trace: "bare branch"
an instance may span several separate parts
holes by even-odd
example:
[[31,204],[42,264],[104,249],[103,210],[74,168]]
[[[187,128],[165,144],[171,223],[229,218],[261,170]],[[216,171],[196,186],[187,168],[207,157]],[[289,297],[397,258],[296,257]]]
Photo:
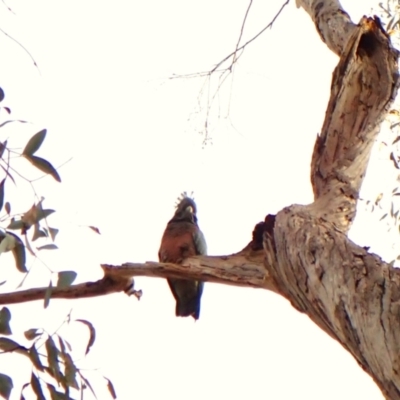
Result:
[[333,75],[331,94],[321,135],[317,138],[313,153],[311,177],[315,198],[327,219],[332,221],[345,232],[349,229],[356,213],[356,203],[361,184],[365,175],[372,146],[379,131],[380,125],[394,99],[399,85],[397,60],[398,52],[391,46],[389,38],[380,25],[379,20],[363,17],[347,44],[340,61]]
[[[207,101],[204,122],[204,129],[200,130],[204,137],[203,144],[207,144],[210,139],[210,135],[209,131],[210,125],[209,119],[211,110],[215,99],[217,95],[220,91],[228,77],[234,72],[234,67],[239,59],[242,55],[246,47],[256,39],[269,28],[271,28],[283,10],[285,6],[289,4],[289,0],[284,3],[270,22],[258,33],[244,44],[240,46],[240,44],[249,12],[252,5],[252,0],[250,1],[244,17],[235,50],[228,55],[214,66],[211,70],[207,71],[183,75],[177,74],[170,77],[169,79],[196,78],[205,77],[205,82],[202,89],[200,91],[200,98],[203,94],[204,88],[208,83],[209,88],[211,85],[211,80],[215,73],[218,73],[218,82],[212,95],[208,89]],[[230,65],[227,67],[221,68],[224,63],[231,59]],[[201,100],[199,98],[198,112],[202,112]]]
[[[118,266],[102,264],[105,275],[103,279],[95,282],[88,282],[71,286],[67,288],[52,288],[51,299],[73,299],[100,296],[122,291],[128,289],[134,276],[142,276],[164,278],[171,277],[200,279],[204,281],[225,284],[266,289],[276,291],[264,265],[265,254],[263,250],[254,251],[249,248],[239,253],[228,256],[198,256],[185,259],[181,265],[177,264],[152,262],[140,263],[128,263]],[[47,287],[0,294],[0,305],[12,304],[38,300],[43,300],[48,289]]]
[[[2,33],[13,41],[25,51],[28,55],[32,61],[34,65],[37,69],[39,73],[40,76],[41,74],[40,70],[34,58],[27,48],[24,47],[21,43],[11,36],[1,28],[0,27],[0,32],[2,32]],[[11,9],[10,10],[11,12]]]
[[[244,44],[241,46],[236,48],[233,52],[228,55],[218,63],[216,65],[210,72],[209,70],[209,74],[216,72],[221,65],[231,58],[233,58],[233,60],[231,64],[227,69],[232,69],[233,66],[239,57],[236,57],[237,52],[240,51],[244,50],[247,46],[255,40],[268,29],[272,27],[274,23],[281,13],[286,5],[288,5],[290,0],[287,0],[280,8],[279,10],[270,22],[260,31],[253,37]],[[247,17],[247,12],[245,18],[246,19]],[[241,34],[239,39],[240,41],[241,36]],[[246,20],[244,20],[243,25],[245,21]],[[242,29],[243,31],[243,27],[242,25]]]
[[227,256],[198,256],[187,258],[180,264],[152,262],[140,263],[128,263],[118,266],[103,264],[102,267],[106,276],[112,277],[116,276],[119,278],[123,277],[128,278],[135,276],[142,276],[164,278],[190,278],[191,279],[237,286],[260,288],[276,291],[272,282],[264,265],[265,253],[262,249],[258,251],[247,251]]
[[246,11],[242,24],[239,37],[236,46],[236,50],[233,59],[232,63],[233,65],[236,61],[236,55],[243,35],[244,29],[247,19],[249,12],[253,2],[253,0],[250,0],[250,2]]
[[[106,276],[104,278],[95,282],[88,282],[71,286],[66,288],[56,288],[58,287],[52,288],[51,299],[73,299],[100,296],[125,290],[128,282],[125,280],[112,279]],[[0,294],[0,305],[14,304],[38,300],[44,300],[46,292],[48,289],[46,286],[41,288],[37,288],[13,292]]]
[[345,48],[348,40],[356,27],[351,21],[349,16],[343,9],[339,1],[337,0],[296,0],[296,5],[299,7],[303,7],[306,12],[310,15],[314,22],[318,32],[323,42],[336,54],[340,55]]

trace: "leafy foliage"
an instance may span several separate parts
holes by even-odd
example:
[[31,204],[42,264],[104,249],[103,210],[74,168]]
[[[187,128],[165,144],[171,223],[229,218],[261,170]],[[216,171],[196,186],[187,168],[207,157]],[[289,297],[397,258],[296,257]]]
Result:
[[[56,210],[42,206],[44,199],[37,196],[33,185],[33,181],[26,178],[11,165],[11,160],[22,157],[29,161],[33,167],[54,178],[58,182],[62,182],[58,172],[49,161],[35,155],[43,145],[48,131],[44,129],[36,133],[29,139],[21,153],[17,153],[8,146],[7,140],[0,141],[0,213],[0,248],[0,254],[9,252],[13,253],[16,269],[21,273],[28,274],[27,261],[27,254],[37,258],[37,253],[43,250],[52,250],[57,249],[55,240],[59,230],[49,225],[49,219]],[[20,398],[25,399],[24,393],[28,391],[40,400],[51,399],[72,399],[71,393],[79,391],[82,399],[86,388],[96,395],[89,381],[75,361],[72,347],[58,330],[50,334],[43,329],[35,327],[28,329],[24,332],[25,343],[10,337],[13,333],[11,325],[12,314],[9,308],[4,307],[0,309],[0,356],[5,353],[11,353],[18,357],[22,355],[32,364],[32,372],[28,381],[23,385]],[[13,213],[12,200],[7,197],[7,186],[9,181],[14,185],[20,184],[21,179],[29,183],[33,189],[36,199],[33,205],[26,211]],[[67,288],[73,283],[77,275],[75,271],[62,271],[57,273],[57,282],[50,281],[44,297],[44,308],[49,305],[54,286],[59,288]],[[0,398],[9,399],[14,386],[12,378],[0,370]],[[84,355],[88,354],[95,341],[96,335],[94,326],[87,320],[80,319],[72,322],[84,324],[89,330],[89,337]],[[111,397],[115,398],[115,391],[111,382],[105,377]],[[7,115],[11,114],[11,108],[0,106],[0,111],[5,110]],[[0,124],[0,129],[16,120],[8,120]],[[0,87],[0,103],[4,98],[4,92]],[[62,326],[72,321],[69,314]],[[94,227],[89,227],[97,233],[101,233]],[[39,244],[34,248],[31,244],[35,242]]]
[[57,286],[59,288],[64,288],[69,286],[73,283],[76,278],[77,274],[75,271],[62,271],[58,273],[58,277]]
[[[24,345],[11,339],[0,336],[0,351],[4,353],[16,353],[24,355],[31,361],[33,370],[29,381],[22,388],[23,393],[29,389],[35,394],[37,399],[46,399],[46,392],[53,399],[72,399],[71,394],[72,390],[79,391],[82,397],[85,389],[88,388],[94,393],[93,389],[74,359],[72,355],[72,347],[57,331],[50,334],[39,328],[31,328],[24,332],[25,339],[32,344]],[[0,396],[8,399],[13,388],[13,383],[12,378],[7,375],[0,373]],[[82,323],[88,327],[90,333],[85,354],[88,353],[95,340],[95,329],[89,321],[83,320],[71,320],[69,314],[63,324]],[[107,387],[112,397],[115,398],[115,391],[111,382],[106,377]],[[4,307],[0,315],[6,315],[5,321],[9,322],[11,315],[9,311],[4,312]],[[11,329],[7,323],[8,331],[11,332]]]
[[0,396],[7,400],[10,398],[11,392],[13,388],[13,382],[11,378],[9,376],[2,373],[0,373]]
[[0,334],[4,335],[8,335],[12,334],[12,332],[10,326],[11,314],[8,308],[7,307],[3,307],[0,311]]
[[[36,251],[47,250],[56,248],[54,242],[58,229],[49,226],[47,218],[56,210],[43,208],[43,198],[40,198],[27,212],[11,215],[12,206],[10,200],[6,201],[4,207],[6,214],[0,217],[0,254],[11,251],[14,257],[17,270],[23,273],[27,273],[26,262],[26,249],[35,256],[36,254],[29,243],[42,238],[46,243],[36,247]],[[58,173],[55,169],[48,161],[33,155],[39,150],[45,139],[47,131],[44,129],[32,136],[19,156],[24,157],[40,170],[50,175],[59,182],[61,181]],[[9,148],[7,140],[0,142],[0,167],[4,174],[3,178],[0,182],[0,211],[2,210],[6,196],[6,182],[9,180],[16,185],[16,180],[10,171],[17,172],[10,164],[10,156],[12,152],[15,156],[15,151]],[[27,234],[33,225],[34,229],[30,238]],[[33,183],[24,177],[19,172],[18,175],[27,181],[31,184]],[[4,99],[4,92],[1,88],[0,99]],[[10,231],[20,231],[19,235]],[[11,110],[7,107],[7,113],[10,114]],[[0,127],[5,127],[3,122]],[[16,122],[11,120],[6,122]],[[0,110],[5,107],[0,107]]]

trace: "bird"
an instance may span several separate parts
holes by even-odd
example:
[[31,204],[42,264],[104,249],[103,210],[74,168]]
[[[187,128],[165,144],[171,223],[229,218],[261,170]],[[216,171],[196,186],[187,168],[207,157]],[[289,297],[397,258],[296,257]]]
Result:
[[[190,256],[207,254],[207,247],[205,238],[197,223],[197,207],[194,199],[185,192],[183,192],[177,201],[175,214],[168,223],[162,237],[158,255],[161,262],[181,263],[183,259]],[[203,281],[182,279],[168,278],[168,283],[176,302],[175,315],[181,317],[185,317],[192,316],[195,320],[199,319],[200,311],[200,303],[204,285]]]

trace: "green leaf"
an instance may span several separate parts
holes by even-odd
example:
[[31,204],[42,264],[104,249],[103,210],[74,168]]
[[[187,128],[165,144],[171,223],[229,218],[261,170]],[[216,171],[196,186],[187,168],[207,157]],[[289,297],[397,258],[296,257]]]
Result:
[[42,245],[44,246],[37,247],[37,250],[54,250],[59,248],[54,244],[48,244],[46,245]]
[[57,235],[59,231],[58,229],[49,227],[49,231],[51,239],[54,241],[56,236]]
[[94,326],[89,321],[81,319],[78,319],[74,321],[76,321],[81,323],[85,325],[89,328],[90,334],[89,340],[86,348],[85,355],[88,354],[89,351],[91,346],[94,344],[96,336],[96,332]]
[[27,160],[31,162],[31,164],[43,172],[47,173],[45,174],[50,174],[57,182],[61,182],[61,179],[57,171],[52,165],[51,163],[44,159],[36,156],[25,156]]
[[21,390],[20,400],[26,400],[23,394],[23,392],[26,388],[26,387],[30,386],[30,382],[25,383],[22,387]]
[[76,380],[76,375],[77,369],[70,355],[66,353],[65,366],[65,375],[68,385],[76,389],[79,389],[79,386]]
[[51,295],[52,293],[52,282],[50,281],[49,285],[46,290],[45,294],[44,303],[44,308],[47,308],[49,304]]
[[4,337],[0,337],[0,350],[2,350],[5,352],[14,352],[28,356],[29,356],[28,351],[28,349],[23,346],[22,346],[13,340]]
[[39,220],[46,218],[50,215],[56,211],[52,209],[46,209],[38,208],[37,219],[37,221],[41,221]]
[[13,388],[13,382],[11,378],[7,375],[0,373],[0,396],[7,400],[10,398],[11,392]]
[[31,377],[31,385],[32,389],[36,396],[36,399],[39,400],[46,400],[40,384],[40,382],[37,376],[32,372]]
[[78,390],[79,386],[76,380],[76,375],[78,370],[75,365],[71,357],[68,353],[65,352],[65,348],[64,346],[64,351],[62,351],[62,356],[64,363],[64,374],[67,387],[68,386]]
[[63,339],[63,344],[64,342],[70,352],[72,351],[72,347],[71,345],[67,340]]
[[24,330],[24,335],[27,340],[32,340],[39,336],[41,336],[42,333],[39,332],[39,329],[35,328],[32,328],[25,331]]
[[7,229],[16,230],[22,229],[24,226],[24,222],[21,220],[16,220],[13,218],[12,218],[10,223],[7,228]]
[[29,357],[32,363],[35,367],[37,369],[41,371],[44,371],[44,367],[40,359],[40,357],[37,350],[35,346],[35,344],[34,343],[28,351],[29,353]]
[[0,235],[0,254],[3,253],[13,250],[13,248],[17,245],[17,241],[15,238],[15,236],[10,233],[5,233],[1,232]]
[[6,178],[4,178],[0,183],[0,212],[3,207],[4,201],[4,186]]
[[47,130],[43,129],[31,137],[27,144],[26,145],[22,153],[22,155],[27,156],[31,156],[39,149],[43,142],[46,136]]
[[7,145],[7,140],[2,143],[0,141],[0,158],[2,158]]
[[41,200],[38,204],[34,204],[28,211],[24,213],[21,219],[21,220],[24,224],[25,227],[29,227],[37,223],[41,220],[48,217],[50,215],[56,211],[52,209],[43,209]]
[[12,251],[18,271],[25,273],[27,272],[27,269],[25,264],[26,262],[26,258],[25,247],[22,241],[18,236],[11,233],[7,233],[10,235],[14,236],[15,240],[16,238],[16,243]]
[[76,278],[77,274],[75,271],[62,271],[58,273],[58,277],[57,286],[59,288],[63,288],[68,287],[73,283]]
[[58,383],[62,383],[62,376],[58,360],[58,355],[59,351],[56,346],[51,336],[49,336],[45,343],[46,350],[47,354],[47,358],[51,375],[55,378]]
[[65,354],[69,353],[67,352],[65,343],[62,337],[58,335],[56,336],[58,336],[59,346],[61,350],[61,355],[64,360],[64,358]]
[[78,372],[80,376],[80,377],[84,383],[90,390],[95,398],[96,400],[97,398],[97,397],[88,379],[85,378],[79,370],[78,371]]
[[92,226],[90,226],[88,227],[96,233],[100,235],[101,234],[99,228]]
[[34,225],[34,232],[32,237],[32,241],[34,241],[38,239],[39,238],[43,237],[47,237],[46,233],[45,231],[40,229],[40,225],[37,223],[35,224]]
[[47,383],[47,387],[50,393],[51,399],[52,400],[73,400],[72,398],[67,395],[61,392],[58,392],[53,385]]
[[13,334],[12,333],[9,323],[11,319],[11,314],[8,308],[7,307],[3,307],[0,311],[0,334],[7,335]]
[[114,387],[112,383],[108,378],[104,377],[107,380],[108,384],[107,382],[107,387],[113,399],[116,399],[117,398],[116,393]]
[[13,177],[3,165],[0,165],[0,166],[6,174],[12,181],[12,182],[16,185],[15,181]]

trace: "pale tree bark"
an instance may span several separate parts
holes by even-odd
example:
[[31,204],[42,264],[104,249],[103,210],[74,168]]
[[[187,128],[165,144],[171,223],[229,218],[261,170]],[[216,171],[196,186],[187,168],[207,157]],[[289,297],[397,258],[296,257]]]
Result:
[[[365,174],[372,146],[379,130],[379,126],[393,102],[399,83],[397,59],[399,54],[392,46],[378,19],[363,18],[358,25],[354,25],[336,0],[296,0],[296,4],[310,15],[322,39],[341,58],[333,74],[330,98],[323,127],[314,147],[311,169],[311,178],[314,194],[314,202],[306,206],[295,205],[285,208],[275,216],[268,215],[265,221],[256,225],[251,242],[239,253],[228,256],[189,257],[179,265],[149,262],[144,264],[128,263],[121,266],[102,265],[106,276],[98,282],[53,289],[51,298],[75,298],[101,295],[126,289],[134,294],[131,282],[132,276],[184,277],[241,286],[259,287],[279,293],[291,302],[296,309],[307,314],[315,323],[351,353],[366,372],[370,374],[388,399],[400,399],[400,274],[398,270],[385,263],[377,256],[350,241],[347,235],[355,216],[359,191]],[[41,299],[45,296],[46,287],[0,295],[0,305]]]
[[347,237],[347,233],[355,216],[359,190],[365,174],[372,146],[379,130],[379,124],[386,114],[396,94],[399,81],[397,60],[399,55],[391,46],[389,38],[381,27],[379,20],[364,18],[354,27],[337,1],[326,1],[298,0],[297,4],[302,7],[311,15],[321,37],[331,50],[340,56],[340,62],[334,71],[330,98],[322,131],[316,142],[313,155],[311,177],[315,199],[314,203],[308,206],[294,206],[286,208],[277,215],[274,230],[276,261],[269,266],[268,270],[282,293],[298,309],[304,312],[324,330],[341,343],[356,359],[363,369],[371,375],[388,399],[400,399],[400,325],[399,321],[400,279],[399,271],[350,241]]

